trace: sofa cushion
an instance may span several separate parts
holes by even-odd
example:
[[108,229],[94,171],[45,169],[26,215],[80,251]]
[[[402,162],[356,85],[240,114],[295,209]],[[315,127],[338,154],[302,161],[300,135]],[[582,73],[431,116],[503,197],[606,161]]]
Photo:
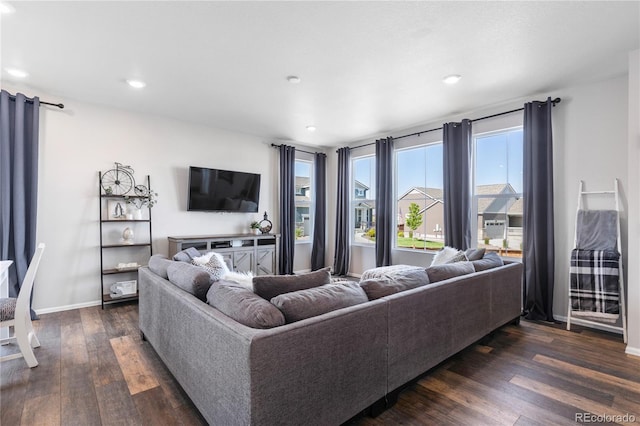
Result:
[[420,283],[416,283],[415,285],[408,285],[405,283],[395,281],[386,277],[380,278],[372,278],[360,281],[360,286],[365,292],[369,300],[375,300],[392,294],[397,293],[429,284],[428,275],[427,278]]
[[473,264],[467,261],[468,262],[459,262],[440,265],[432,266],[426,269],[427,274],[431,283],[442,281],[451,278],[472,273],[476,272],[475,271]]
[[241,285],[223,280],[220,280],[212,284],[206,296],[207,303],[239,323],[249,327],[263,329],[272,328],[285,324],[285,318],[280,310],[272,304]]
[[497,253],[493,252],[487,252],[482,259],[471,261],[474,267],[476,272],[477,272],[505,265],[503,261]]
[[186,262],[190,262],[195,258],[201,256],[201,254],[197,249],[193,247],[189,247],[189,248],[183,250],[177,253],[173,256],[173,260],[177,261]]
[[203,269],[185,262],[172,262],[167,269],[168,280],[175,285],[200,299],[204,301],[206,300],[206,295],[212,282],[209,273]]
[[482,259],[485,253],[486,249],[484,248],[470,248],[465,251],[466,256],[469,261],[478,260]]
[[369,300],[373,300],[395,293],[425,285],[429,283],[429,278],[424,268],[415,266],[403,265],[394,265],[369,269],[362,274],[360,284],[368,296]]
[[165,256],[158,254],[151,256],[148,262],[148,266],[151,271],[157,275],[165,279],[168,279],[167,270],[170,265],[175,262],[168,259]]
[[312,288],[331,283],[330,268],[327,267],[313,272],[297,275],[271,275],[257,276],[253,278],[253,282],[254,292],[263,298],[269,300],[281,294]]
[[352,282],[341,284],[330,284],[298,291],[281,294],[271,299],[271,303],[277,307],[283,313],[287,323],[291,323],[297,321],[316,316],[339,309],[367,302],[368,300],[367,296],[363,289],[356,283]]

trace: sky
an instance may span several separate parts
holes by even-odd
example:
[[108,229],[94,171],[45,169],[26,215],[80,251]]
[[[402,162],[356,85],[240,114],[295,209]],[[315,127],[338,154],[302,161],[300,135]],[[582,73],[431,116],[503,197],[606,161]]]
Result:
[[[510,183],[517,193],[522,191],[523,149],[522,139],[523,135],[522,129],[515,129],[508,132],[476,137],[476,168],[478,172],[475,177],[477,185]],[[442,143],[396,151],[396,167],[398,178],[397,194],[400,196],[413,187],[424,187],[443,188]],[[375,198],[375,156],[368,156],[354,160],[354,166],[353,171],[355,179],[372,188],[369,192],[371,198]]]

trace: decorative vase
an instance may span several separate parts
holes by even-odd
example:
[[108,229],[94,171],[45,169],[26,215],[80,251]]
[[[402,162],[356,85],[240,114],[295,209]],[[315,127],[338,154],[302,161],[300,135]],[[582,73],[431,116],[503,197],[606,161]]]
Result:
[[135,208],[133,214],[134,220],[142,220],[142,210],[138,208]]
[[122,235],[124,245],[125,244],[134,244],[134,233],[131,228],[127,227],[128,228],[125,228]]

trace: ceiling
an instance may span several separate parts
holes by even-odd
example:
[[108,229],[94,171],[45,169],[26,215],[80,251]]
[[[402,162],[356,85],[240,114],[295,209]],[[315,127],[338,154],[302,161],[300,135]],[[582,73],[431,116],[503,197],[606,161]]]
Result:
[[[28,2],[10,1],[16,13],[1,15],[1,52],[2,80],[32,89],[27,95],[48,94],[46,101],[59,102],[56,98],[73,99],[256,135],[268,140],[292,141],[313,146],[334,146],[360,140],[494,104],[627,73],[628,52],[640,48],[640,2],[438,2],[434,1],[344,2],[214,2],[202,1],[80,2],[62,1]],[[18,81],[4,70],[9,67],[24,69],[30,75]],[[463,75],[457,85],[445,85],[441,80],[450,73]],[[125,79],[142,79],[148,86],[140,90],[130,88]],[[300,76],[301,82],[293,85],[286,80],[288,75]],[[318,127],[314,133],[305,129],[310,125]]]

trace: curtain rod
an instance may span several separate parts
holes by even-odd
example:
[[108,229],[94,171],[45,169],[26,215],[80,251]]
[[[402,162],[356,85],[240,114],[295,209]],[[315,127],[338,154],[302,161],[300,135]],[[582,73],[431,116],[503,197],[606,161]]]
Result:
[[[61,109],[64,109],[64,104],[60,103],[52,103],[44,101],[39,101],[40,105],[48,105],[57,107]],[[26,102],[31,103],[33,103],[34,102],[32,98],[26,98]],[[15,95],[9,95],[9,96],[11,100],[15,101],[16,97]]]
[[[313,155],[317,154],[319,152],[311,152],[299,149],[294,147],[296,151],[297,151]],[[278,144],[271,143],[271,146],[275,148],[278,148],[282,145],[276,145]]]
[[[505,115],[524,110],[524,107],[520,108],[495,114],[470,120],[472,122],[479,121],[500,116]],[[395,140],[404,138],[412,136],[418,136],[425,133],[441,130],[443,129],[443,127],[440,127],[431,129],[413,133],[392,138]],[[352,149],[360,148],[376,144],[373,142],[353,147],[350,148]],[[556,98],[552,100],[552,105],[555,106],[556,104],[561,102],[561,98]]]

